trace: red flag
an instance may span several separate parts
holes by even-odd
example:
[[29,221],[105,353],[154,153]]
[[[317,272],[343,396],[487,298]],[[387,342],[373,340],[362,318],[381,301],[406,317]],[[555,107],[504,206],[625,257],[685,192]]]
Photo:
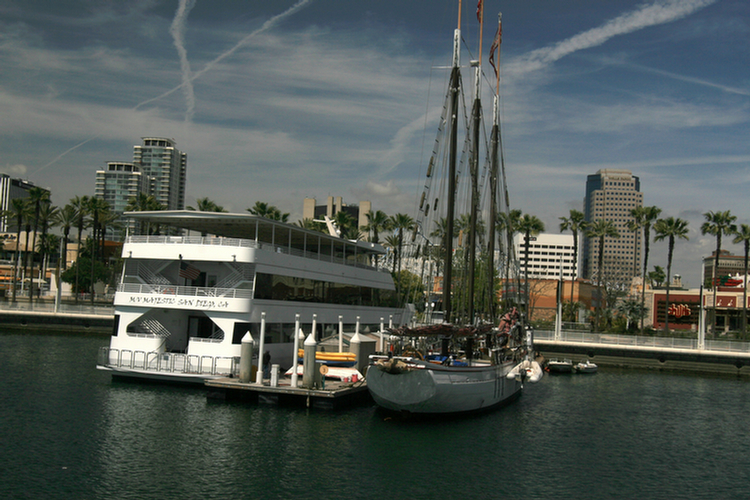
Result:
[[488,60],[490,65],[494,68],[496,79],[498,75],[498,69],[495,63],[495,53],[499,46],[501,41],[501,25],[499,25],[498,30],[491,46]]
[[482,22],[482,1],[484,0],[478,0],[477,10],[476,12],[477,18],[480,23]]

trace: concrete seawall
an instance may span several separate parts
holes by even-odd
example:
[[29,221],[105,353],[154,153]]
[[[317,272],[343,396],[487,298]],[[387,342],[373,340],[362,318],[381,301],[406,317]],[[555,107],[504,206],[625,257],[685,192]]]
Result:
[[535,340],[535,347],[546,359],[555,358],[568,358],[577,361],[588,359],[600,366],[613,366],[647,368],[668,371],[683,371],[717,373],[741,376],[750,376],[750,353],[701,350],[632,346],[618,346],[579,342],[566,342],[546,340]]
[[72,313],[20,310],[0,310],[0,328],[6,327],[16,331],[26,329],[38,331],[45,329],[60,332],[96,333],[104,335],[112,332],[114,321],[114,315],[98,314]]

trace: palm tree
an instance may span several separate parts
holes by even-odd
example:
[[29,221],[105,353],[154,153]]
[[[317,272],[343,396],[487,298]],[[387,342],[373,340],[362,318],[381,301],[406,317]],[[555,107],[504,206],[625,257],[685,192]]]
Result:
[[661,287],[662,283],[666,280],[666,274],[661,266],[655,265],[653,271],[649,272],[647,276],[649,281],[652,285],[652,287]]
[[[167,208],[157,201],[153,195],[149,195],[145,193],[140,193],[136,196],[130,197],[125,208],[125,212],[154,211],[164,210]],[[152,229],[150,223],[142,221],[139,224],[139,230],[141,234],[152,234]],[[154,232],[159,233],[158,224]]]
[[86,208],[88,213],[92,219],[92,243],[93,243],[91,255],[91,282],[90,295],[91,305],[94,306],[95,290],[94,285],[95,263],[100,257],[100,239],[102,239],[102,251],[103,249],[103,229],[100,223],[101,219],[107,218],[110,211],[110,207],[108,203],[100,198],[92,197],[88,199],[88,203]]
[[77,221],[76,214],[76,210],[74,206],[70,204],[67,204],[54,214],[53,221],[53,225],[60,227],[63,233],[63,247],[61,256],[63,264],[63,269],[67,269],[67,245],[71,228],[75,227]]
[[403,213],[399,213],[391,216],[390,220],[392,230],[398,235],[398,250],[397,254],[398,258],[398,271],[401,271],[401,263],[403,244],[403,237],[404,231],[412,231],[415,223],[413,218]]
[[734,223],[736,216],[732,215],[730,211],[718,212],[709,212],[703,214],[706,220],[701,227],[701,232],[703,235],[708,234],[716,236],[717,245],[712,276],[713,281],[712,285],[713,291],[713,305],[714,303],[712,322],[712,332],[715,336],[717,316],[716,313],[717,276],[721,246],[722,235],[733,235],[736,231],[736,226]]
[[195,211],[210,212],[217,212],[224,213],[228,212],[223,207],[218,205],[212,200],[207,197],[196,199],[196,207],[188,206],[187,210]]
[[[50,204],[50,192],[47,190],[36,186],[29,189],[28,194],[27,202],[31,206],[33,206],[33,232],[31,258],[31,275],[29,293],[32,298],[34,294],[34,281],[33,277],[34,273],[33,269],[34,265],[34,258],[36,246],[36,242],[40,219],[40,213],[43,204]],[[28,259],[28,251],[27,253],[27,261]]]
[[[368,223],[360,227],[361,230],[368,233],[370,237],[369,241],[373,243],[379,244],[380,242],[379,238],[380,232],[390,230],[390,219],[386,213],[380,210],[374,212],[371,210],[367,212],[366,216]],[[378,264],[378,256],[374,255],[376,268]]]
[[597,273],[598,277],[598,298],[595,317],[595,328],[599,329],[599,320],[601,312],[604,294],[603,293],[604,274],[603,265],[604,248],[605,238],[619,238],[620,236],[615,225],[611,220],[598,219],[594,222],[586,225],[586,236],[589,238],[597,238],[599,241],[599,248]]
[[39,217],[41,228],[40,242],[38,247],[41,258],[41,266],[40,279],[46,279],[47,257],[50,254],[54,254],[58,249],[53,247],[50,252],[50,246],[54,241],[48,237],[48,232],[49,228],[54,222],[58,209],[57,207],[53,207],[50,203],[43,203],[39,213]]
[[396,234],[387,236],[385,240],[384,245],[392,250],[393,254],[392,267],[392,274],[395,275],[396,273],[396,266],[398,261],[399,243],[399,238]]
[[528,320],[529,307],[529,275],[528,271],[529,259],[529,249],[531,237],[537,235],[545,230],[544,224],[540,219],[533,215],[528,214],[524,214],[518,221],[516,228],[524,234],[524,268],[526,304],[527,309],[526,311]]
[[680,238],[688,240],[688,222],[679,218],[669,217],[664,219],[660,219],[655,223],[654,228],[656,234],[655,241],[661,241],[668,238],[668,260],[666,278],[667,285],[666,290],[665,323],[664,331],[669,332],[669,323],[668,319],[669,313],[669,302],[671,275],[671,267],[675,242],[675,238]]
[[732,242],[736,244],[743,243],[744,245],[744,262],[743,307],[742,334],[744,336],[747,332],[747,284],[748,267],[750,252],[750,225],[745,224],[741,224],[735,233],[735,237]]
[[586,225],[584,213],[577,210],[571,209],[569,217],[560,217],[560,231],[563,232],[567,230],[571,230],[573,237],[573,265],[571,291],[571,303],[574,299],[574,286],[577,274],[578,250],[578,232],[584,230]]
[[29,217],[28,205],[25,198],[12,198],[10,204],[10,208],[2,214],[5,218],[15,220],[17,230],[16,239],[16,246],[14,266],[13,270],[12,293],[12,301],[16,302],[17,285],[18,277],[18,269],[21,256],[20,234],[25,220]]
[[76,252],[76,268],[75,291],[75,302],[78,303],[79,287],[79,270],[80,268],[79,261],[82,245],[82,233],[88,222],[86,218],[87,216],[87,210],[89,203],[89,196],[75,196],[70,202],[71,206],[73,206],[76,212],[77,241],[78,245]]
[[630,210],[634,220],[629,224],[628,228],[632,231],[636,232],[639,228],[643,228],[644,256],[642,280],[641,303],[640,310],[642,314],[641,319],[641,333],[645,333],[645,299],[646,277],[648,266],[648,262],[650,243],[650,232],[652,224],[657,220],[662,210],[655,206],[644,207],[642,206]]
[[347,212],[343,211],[339,211],[334,215],[333,220],[340,233],[340,237],[345,239],[358,240],[359,238],[359,230],[357,227],[357,222],[353,216]]

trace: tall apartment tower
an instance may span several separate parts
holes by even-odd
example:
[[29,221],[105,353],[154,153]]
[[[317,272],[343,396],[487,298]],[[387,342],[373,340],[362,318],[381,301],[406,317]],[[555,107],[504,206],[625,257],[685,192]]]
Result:
[[[625,170],[603,169],[587,177],[584,213],[586,222],[594,222],[599,219],[609,220],[613,222],[620,236],[619,238],[605,238],[604,245],[603,271],[606,279],[612,281],[620,281],[629,286],[631,278],[640,274],[640,266],[642,251],[642,231],[630,231],[627,226],[632,220],[631,209],[643,206],[643,196],[640,190],[640,179],[629,171]],[[599,244],[597,240],[583,237],[582,253],[582,277],[590,279],[596,276],[599,254]]]
[[175,147],[176,143],[173,139],[154,137],[144,137],[140,146],[134,145],[133,164],[139,167],[141,173],[149,178],[150,182],[149,193],[155,197],[156,201],[163,205],[169,210],[180,210],[185,208],[185,193],[187,154],[180,151]]
[[[136,197],[139,193],[148,193],[150,185],[149,178],[143,175],[138,166],[132,163],[114,162],[108,162],[106,169],[96,170],[95,196],[107,202],[112,210],[121,217],[131,197]],[[135,222],[122,220],[121,222],[126,223],[131,231],[135,228]]]
[[[0,211],[6,211],[10,209],[12,200],[18,198],[27,198],[29,190],[36,186],[32,183],[25,180],[11,178],[8,174],[0,173]],[[0,232],[17,232],[17,221],[7,217],[2,217],[0,220]]]

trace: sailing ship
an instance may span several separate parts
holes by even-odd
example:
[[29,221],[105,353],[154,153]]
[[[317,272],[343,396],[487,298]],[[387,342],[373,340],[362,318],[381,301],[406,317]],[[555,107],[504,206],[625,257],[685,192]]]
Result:
[[[433,246],[444,250],[442,306],[444,324],[389,330],[395,339],[394,352],[371,356],[366,378],[368,388],[375,402],[387,410],[425,415],[466,413],[498,407],[515,400],[521,393],[525,381],[538,381],[544,373],[534,356],[532,331],[524,325],[524,317],[515,308],[504,316],[500,327],[494,328],[495,267],[494,256],[496,216],[498,212],[499,178],[505,179],[499,125],[499,76],[493,103],[493,123],[490,141],[490,157],[480,178],[479,158],[481,122],[481,64],[474,61],[474,98],[469,129],[465,135],[462,161],[458,162],[458,135],[463,88],[459,60],[461,35],[460,24],[454,32],[451,74],[437,139],[427,169],[427,181],[419,205],[419,217],[412,242],[418,232],[427,229],[430,214],[444,232],[438,231],[439,243]],[[487,248],[485,255],[486,282],[485,293],[475,298],[475,280],[479,247],[480,185],[489,193],[488,228]],[[459,239],[469,241],[465,247],[453,249],[455,211],[458,204],[458,172],[467,162],[470,178],[464,189],[469,210],[468,228]],[[438,211],[440,196],[431,196],[433,171],[439,167],[445,172],[447,202],[443,212]],[[453,283],[455,262],[466,269],[465,277],[458,283]],[[491,64],[500,45],[501,17],[492,50]],[[510,235],[506,235],[506,248],[509,256],[512,248]],[[461,307],[453,309],[453,295],[461,299]],[[475,311],[475,302],[486,304],[482,313]],[[504,189],[505,213],[509,212],[508,194]],[[465,321],[471,326],[457,327],[452,320]],[[490,322],[483,324],[479,321],[481,316]],[[442,143],[447,134],[447,147]]]
[[[154,212],[133,212],[126,215],[140,222],[142,234],[129,235],[124,244],[122,277],[115,294],[114,328],[109,347],[101,347],[96,368],[110,372],[116,377],[203,384],[206,379],[238,375],[242,339],[249,331],[265,357],[284,370],[295,364],[294,338],[299,329],[310,332],[315,324],[316,334],[329,335],[338,330],[379,331],[384,321],[398,325],[408,320],[408,311],[397,306],[394,283],[390,273],[374,264],[386,252],[380,245],[362,241],[353,241],[254,215],[189,211],[158,211]],[[151,234],[156,226],[161,234]]]

